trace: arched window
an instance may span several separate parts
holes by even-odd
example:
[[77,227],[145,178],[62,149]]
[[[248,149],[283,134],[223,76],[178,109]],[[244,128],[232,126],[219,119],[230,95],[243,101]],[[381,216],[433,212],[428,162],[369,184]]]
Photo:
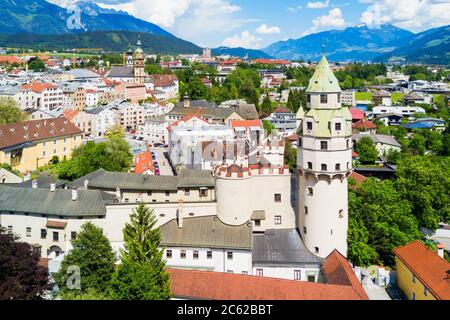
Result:
[[327,171],[327,165],[325,164],[321,164],[321,170],[323,171]]
[[310,170],[314,169],[313,168],[312,162],[308,162],[307,165],[308,169]]

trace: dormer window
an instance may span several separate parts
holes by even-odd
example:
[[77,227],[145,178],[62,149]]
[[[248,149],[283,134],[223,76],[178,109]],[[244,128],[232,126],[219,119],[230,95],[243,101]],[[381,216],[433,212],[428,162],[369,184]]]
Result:
[[323,103],[328,103],[328,96],[325,94],[321,94],[320,97],[320,102]]
[[311,95],[309,94],[307,94],[307,102],[310,103],[311,101]]
[[341,123],[335,123],[335,130],[337,131],[341,131]]
[[312,130],[313,129],[313,125],[312,122],[307,122],[307,130]]

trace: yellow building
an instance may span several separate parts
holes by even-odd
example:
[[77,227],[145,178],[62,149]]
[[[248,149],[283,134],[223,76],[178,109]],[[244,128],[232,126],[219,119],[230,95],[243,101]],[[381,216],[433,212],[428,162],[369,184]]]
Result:
[[[404,246],[394,249],[397,272],[397,284],[399,288],[409,300],[450,300],[450,263],[434,252],[430,250],[419,241],[415,241]],[[441,253],[444,248],[440,247]]]
[[69,159],[72,155],[74,149],[81,145],[82,141],[82,131],[65,118],[57,118],[42,120],[26,121],[8,125],[0,126],[0,163],[5,163],[11,165],[11,167],[24,173],[28,173],[48,164],[52,158],[56,156],[61,160],[65,158]]

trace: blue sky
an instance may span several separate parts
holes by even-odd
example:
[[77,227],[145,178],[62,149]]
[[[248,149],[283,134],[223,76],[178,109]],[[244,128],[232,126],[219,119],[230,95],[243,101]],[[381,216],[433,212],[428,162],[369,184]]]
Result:
[[222,45],[235,47],[240,46],[251,48],[262,48],[276,41],[291,38],[298,38],[307,34],[333,29],[339,29],[364,23],[374,27],[382,23],[391,23],[400,27],[416,32],[422,31],[429,28],[450,24],[450,0],[94,0],[101,6],[124,10],[140,18],[157,24],[177,36],[195,43],[201,46],[214,47]]

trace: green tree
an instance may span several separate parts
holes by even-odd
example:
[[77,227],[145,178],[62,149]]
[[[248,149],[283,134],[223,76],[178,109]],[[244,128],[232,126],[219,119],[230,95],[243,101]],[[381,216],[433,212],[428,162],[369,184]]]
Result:
[[263,127],[265,131],[267,137],[268,136],[270,135],[276,130],[274,125],[268,120],[263,120]]
[[170,279],[166,269],[165,262],[163,258],[163,251],[159,247],[161,241],[161,237],[159,228],[155,228],[156,222],[154,212],[143,204],[140,204],[138,208],[134,210],[130,217],[132,223],[126,224],[123,232],[124,238],[124,248],[121,252],[121,258],[122,262],[114,274],[110,287],[110,294],[113,299],[120,300],[167,300],[171,298],[170,287]]
[[[55,278],[62,296],[64,298],[66,294],[70,297],[77,296],[83,297],[84,294],[94,292],[101,295],[106,292],[114,270],[115,262],[115,254],[112,249],[110,242],[103,233],[103,230],[92,223],[88,222],[81,227],[81,231],[71,243],[73,248],[65,256],[62,262],[60,271],[56,274]],[[71,274],[68,270],[70,266],[75,266],[79,268],[80,272],[80,289],[75,289],[70,288],[71,282],[70,276]]]
[[272,103],[268,94],[264,97],[264,99],[260,109],[262,114],[266,116],[269,116],[273,111]]
[[289,140],[285,139],[285,149],[284,154],[285,164],[289,165],[290,171],[293,172],[296,170],[297,166],[297,149],[293,147],[291,142]]
[[422,135],[418,134],[415,134],[413,138],[411,140],[408,146],[410,152],[414,155],[423,155],[426,149],[425,143],[425,139]]
[[243,82],[241,86],[239,88],[239,97],[245,99],[248,103],[253,104],[255,104],[258,108],[259,102],[259,95],[257,91],[254,83],[252,79],[250,78],[246,78]]
[[[383,181],[369,178],[354,191],[350,190],[350,194],[354,192],[354,196],[349,196],[349,222],[351,222],[349,230],[350,259],[367,265],[371,263],[377,263],[377,255],[386,265],[393,266],[394,262],[392,250],[396,247],[403,245],[421,237],[418,221],[412,212],[410,203],[397,191],[395,183],[389,180]],[[361,242],[365,243],[377,253],[376,255],[365,246],[361,247]]]
[[11,98],[8,98],[0,97],[0,125],[3,125],[16,123],[22,121],[26,119],[26,115],[21,111],[16,101]]
[[199,100],[203,99],[210,100],[210,92],[208,88],[203,84],[201,80],[197,78],[189,83],[187,91],[191,100]]
[[45,63],[38,58],[34,58],[36,59],[34,60],[28,64],[28,69],[33,71],[36,72],[41,72],[46,70],[46,66]]
[[397,169],[396,174],[397,178],[395,184],[403,199],[408,200],[412,206],[412,211],[417,218],[421,226],[432,229],[436,228],[439,222],[446,222],[450,221],[450,157],[422,156],[404,156],[397,165]]
[[363,137],[357,142],[356,147],[356,151],[362,164],[374,164],[378,159],[378,153],[375,147],[374,143],[370,137]]

